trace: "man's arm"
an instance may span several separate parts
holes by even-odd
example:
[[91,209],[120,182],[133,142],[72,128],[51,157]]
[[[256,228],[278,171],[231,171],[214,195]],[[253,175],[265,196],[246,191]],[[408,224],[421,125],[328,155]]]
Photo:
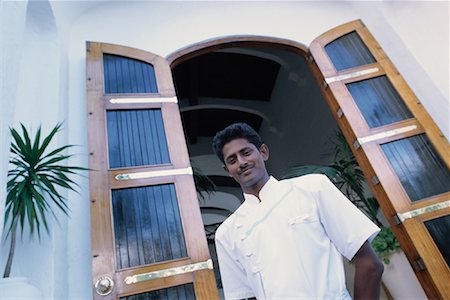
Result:
[[372,249],[369,242],[367,240],[361,247],[355,255],[352,260],[355,265],[354,294],[354,299],[379,299],[381,278],[384,268],[382,263]]
[[246,299],[255,295],[252,290],[250,284],[247,279],[245,270],[240,263],[236,260],[232,251],[232,247],[227,236],[228,232],[224,222],[216,232],[215,239],[216,249],[223,288],[225,299]]

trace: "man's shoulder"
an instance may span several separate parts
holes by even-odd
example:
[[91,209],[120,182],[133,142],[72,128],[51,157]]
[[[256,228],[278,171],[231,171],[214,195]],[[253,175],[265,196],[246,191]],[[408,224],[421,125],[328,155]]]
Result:
[[329,181],[329,180],[326,175],[320,174],[308,174],[302,176],[286,179],[279,181],[285,184],[287,184],[292,186],[292,187],[308,191],[314,192],[320,190],[321,186],[323,185],[325,181]]
[[225,239],[228,233],[231,226],[230,226],[233,221],[232,220],[234,217],[234,213],[231,215],[224,221],[222,223],[217,229],[215,235],[215,239],[216,241]]
[[239,213],[239,211],[243,209],[244,204],[241,205],[241,206],[237,208],[235,212],[234,212],[226,219],[222,223],[218,228],[216,231],[215,236],[216,241],[219,240],[223,240],[227,238],[232,228],[236,218]]

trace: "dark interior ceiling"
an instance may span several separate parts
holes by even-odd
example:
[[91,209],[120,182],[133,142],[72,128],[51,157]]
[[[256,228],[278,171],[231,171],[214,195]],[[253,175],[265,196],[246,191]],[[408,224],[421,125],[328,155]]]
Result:
[[[211,52],[200,56],[181,64],[174,68],[173,72],[177,94],[179,98],[208,97],[235,99],[241,99],[263,101],[270,101],[273,88],[280,66],[278,63],[267,59],[249,55],[234,53]],[[189,77],[189,81],[184,79]],[[176,80],[180,78],[185,80]]]
[[[188,106],[193,106],[201,104],[200,98],[218,98],[232,100],[270,101],[272,93],[278,74],[280,66],[277,62],[255,56],[237,53],[211,52],[192,59],[177,66],[172,71],[178,99],[187,99]],[[189,144],[196,144],[198,136],[212,137],[218,131],[235,122],[246,122],[259,131],[262,121],[259,116],[242,111],[221,109],[200,109],[183,111],[181,115],[184,129]]]
[[212,175],[208,175],[209,179],[211,179],[217,187],[231,187],[240,188],[240,186],[232,177],[226,176]]
[[215,133],[223,129],[227,126],[237,122],[245,122],[251,126],[257,131],[259,131],[262,122],[262,118],[256,115],[245,112],[234,110],[233,111],[224,109],[202,109],[198,110],[186,111],[182,113],[182,121],[186,136],[190,144],[195,144],[197,136],[208,136],[213,137]]

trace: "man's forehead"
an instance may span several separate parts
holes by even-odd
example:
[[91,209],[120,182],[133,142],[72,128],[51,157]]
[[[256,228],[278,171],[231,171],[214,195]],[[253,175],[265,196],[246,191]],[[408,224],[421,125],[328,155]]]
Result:
[[223,150],[224,155],[231,151],[231,152],[236,153],[243,150],[248,148],[252,148],[256,149],[256,146],[249,142],[247,139],[243,138],[240,138],[232,140],[224,145]]
[[224,147],[222,148],[240,147],[251,147],[252,143],[251,143],[245,138],[237,138],[233,139],[224,144]]

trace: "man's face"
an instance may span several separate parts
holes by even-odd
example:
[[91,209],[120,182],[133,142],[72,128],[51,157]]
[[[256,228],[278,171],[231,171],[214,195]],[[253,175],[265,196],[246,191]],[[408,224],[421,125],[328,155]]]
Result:
[[265,163],[269,156],[269,152],[267,146],[264,144],[258,149],[246,139],[242,138],[238,138],[233,140],[226,144],[224,146],[222,150],[224,157],[224,168],[229,174],[232,177],[239,183],[245,192],[249,189],[259,186],[262,187],[268,175],[266,170]]

